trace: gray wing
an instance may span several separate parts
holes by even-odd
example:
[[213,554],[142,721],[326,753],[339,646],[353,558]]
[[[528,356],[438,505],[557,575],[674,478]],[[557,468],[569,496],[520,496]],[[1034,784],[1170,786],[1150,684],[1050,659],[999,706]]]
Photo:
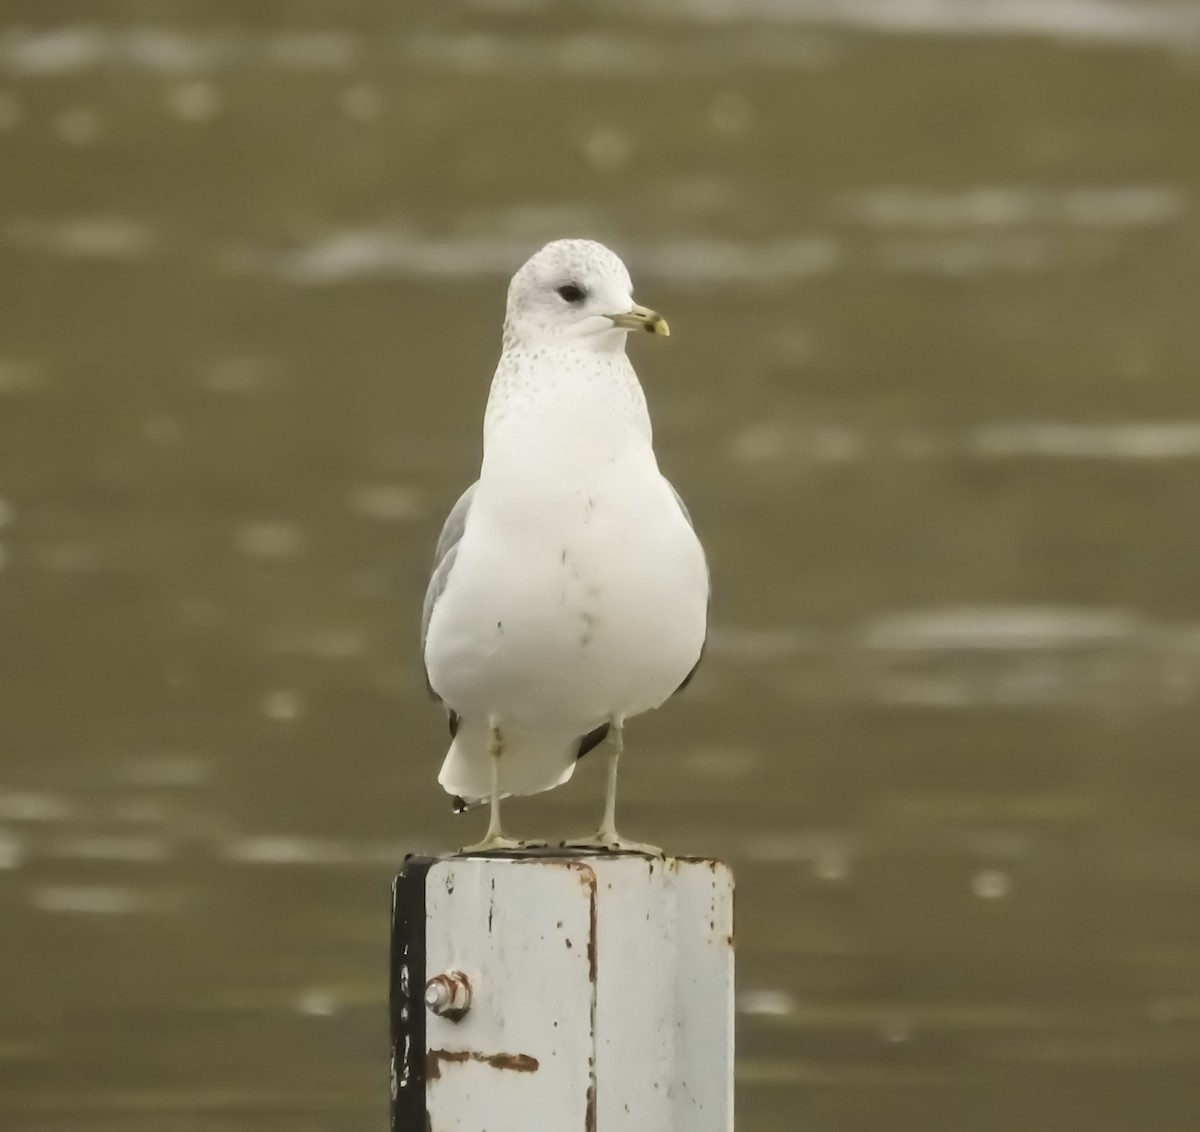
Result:
[[669,481],[666,481],[664,476],[664,480],[672,492],[681,511],[685,519],[694,530],[694,525],[691,518],[689,510],[678,492]]
[[[705,637],[702,643],[700,655],[695,664],[673,694],[677,694],[685,689],[693,678],[702,660],[707,643],[707,609],[706,612],[706,628]],[[694,526],[688,509],[682,498],[670,482],[663,478],[672,492],[685,519],[694,531]],[[710,604],[711,602],[711,576],[709,586]]]
[[421,647],[424,652],[431,617],[437,602],[444,591],[455,561],[459,544],[463,535],[474,494],[478,486],[477,482],[466,489],[450,511],[439,536],[435,552],[433,568],[423,604],[421,632]]

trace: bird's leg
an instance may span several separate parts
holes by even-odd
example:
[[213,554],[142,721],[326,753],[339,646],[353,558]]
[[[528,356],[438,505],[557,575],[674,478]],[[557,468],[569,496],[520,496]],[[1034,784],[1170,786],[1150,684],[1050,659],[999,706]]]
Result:
[[522,842],[504,836],[501,823],[500,809],[501,801],[500,776],[500,760],[504,752],[504,741],[497,721],[493,718],[490,722],[490,735],[488,753],[491,763],[491,784],[489,824],[484,840],[477,844],[462,848],[461,853],[476,853],[500,850],[514,850],[526,847]]
[[498,729],[493,727],[488,751],[491,768],[491,786],[489,820],[485,841],[491,842],[503,838],[501,819],[500,760],[503,751],[503,745]]
[[619,759],[623,749],[623,726],[618,724],[611,729],[610,745],[606,762],[606,787],[604,812],[600,828],[597,833],[597,839],[618,840],[615,822],[616,799]]
[[623,720],[614,719],[612,723],[607,763],[607,776],[604,814],[599,830],[590,837],[563,842],[564,847],[639,853],[662,857],[664,850],[655,846],[623,839],[617,833],[615,821],[616,795],[619,759],[623,749]]

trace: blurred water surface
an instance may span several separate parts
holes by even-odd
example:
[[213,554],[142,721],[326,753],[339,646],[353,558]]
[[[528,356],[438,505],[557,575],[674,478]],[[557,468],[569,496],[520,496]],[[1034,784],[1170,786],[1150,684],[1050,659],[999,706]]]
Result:
[[[687,499],[710,549],[716,584],[711,652],[688,696],[631,731],[622,794],[629,834],[731,859],[739,874],[740,1126],[748,1131],[1183,1132],[1200,1126],[1200,535],[1193,517],[1200,484],[1200,145],[1200,5],[1192,0],[696,0],[443,3],[4,0],[0,28],[0,1127],[7,1132],[358,1132],[385,1126],[385,939],[389,879],[407,851],[444,849],[478,836],[473,817],[454,820],[434,780],[446,736],[423,688],[415,630],[431,544],[444,511],[474,474],[506,276],[543,239],[579,233],[610,241],[632,265],[640,298],[671,317],[671,341],[632,343],[652,407],[661,462]],[[515,807],[515,829],[575,833],[595,821],[602,786],[592,765],[568,788]]]

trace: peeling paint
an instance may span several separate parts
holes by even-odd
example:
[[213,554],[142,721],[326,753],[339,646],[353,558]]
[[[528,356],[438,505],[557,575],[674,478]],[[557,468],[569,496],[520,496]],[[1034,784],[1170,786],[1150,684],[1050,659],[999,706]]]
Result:
[[442,1063],[464,1063],[472,1061],[487,1065],[496,1069],[521,1073],[535,1073],[540,1067],[539,1059],[527,1054],[500,1053],[488,1055],[475,1051],[455,1051],[436,1049],[428,1051],[426,1058],[426,1081],[433,1081],[442,1078]]
[[598,966],[597,943],[597,895],[595,879],[593,875],[590,885],[589,920],[589,934],[587,951],[589,967],[589,979],[594,989],[597,980]]
[[[596,1038],[598,962],[597,944],[598,930],[598,882],[595,874],[589,867],[589,929],[588,946],[589,980],[591,993],[590,1006],[590,1032],[594,1044]],[[593,1043],[593,1052],[589,1059],[589,1084],[586,1096],[585,1121],[585,1132],[596,1132],[597,1110],[597,1078],[595,1048]]]
[[[551,1116],[555,1132],[601,1132],[609,1126],[700,1132],[728,1132],[732,1127],[732,997],[733,935],[730,880],[725,867],[705,859],[692,863],[548,850],[501,861],[451,860],[440,866],[454,870],[457,890],[449,900],[439,877],[424,921],[430,934],[429,963],[411,967],[422,979],[466,968],[488,992],[466,1024],[454,1032],[426,999],[419,1001],[428,1021],[427,1042],[414,1043],[412,1074],[422,1100],[421,1113],[437,1132],[454,1128],[519,1132],[530,1128],[530,1113]],[[623,973],[629,954],[646,952],[647,974],[629,982]],[[409,1118],[392,1132],[429,1129],[404,1108],[404,1096],[392,1108]],[[604,930],[605,955],[599,956],[600,931]],[[532,864],[547,876],[528,874]]]

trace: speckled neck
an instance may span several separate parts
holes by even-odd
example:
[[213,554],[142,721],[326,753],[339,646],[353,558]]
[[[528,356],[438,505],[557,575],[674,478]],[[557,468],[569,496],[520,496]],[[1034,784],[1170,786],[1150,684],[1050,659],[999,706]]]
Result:
[[611,461],[632,448],[651,450],[652,433],[645,397],[633,368],[623,351],[582,350],[572,346],[542,344],[532,348],[517,346],[503,352],[493,380],[484,421],[484,475],[491,469],[528,470],[532,475],[571,474],[592,465]]

